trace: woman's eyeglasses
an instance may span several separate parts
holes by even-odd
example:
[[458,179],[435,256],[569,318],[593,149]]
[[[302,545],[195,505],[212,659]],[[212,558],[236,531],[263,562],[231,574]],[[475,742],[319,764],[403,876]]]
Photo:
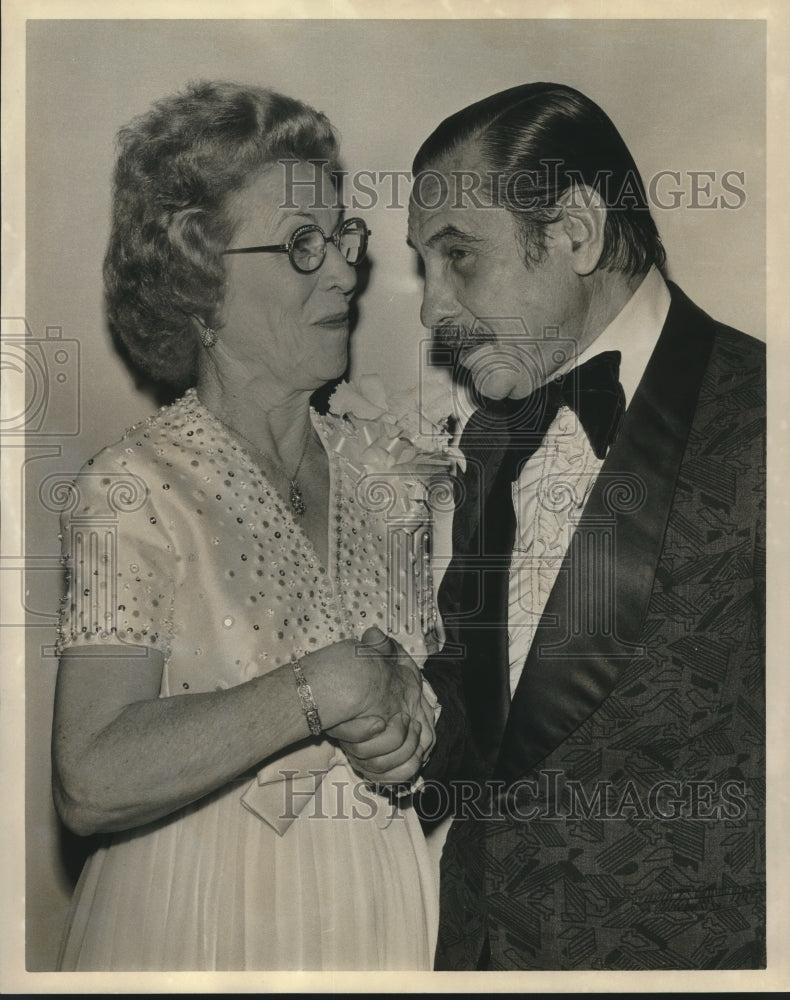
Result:
[[286,244],[260,246],[225,250],[222,255],[272,252],[270,253],[287,253],[291,264],[297,272],[306,274],[314,272],[320,268],[325,259],[327,242],[332,242],[349,264],[356,266],[364,259],[370,232],[361,218],[351,218],[342,223],[336,233],[327,237],[318,225],[307,224],[298,228]]

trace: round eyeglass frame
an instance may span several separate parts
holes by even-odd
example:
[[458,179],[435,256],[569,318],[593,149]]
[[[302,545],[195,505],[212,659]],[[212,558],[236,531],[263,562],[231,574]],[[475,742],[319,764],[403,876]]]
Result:
[[[330,241],[340,252],[340,240],[349,228],[356,227],[361,240],[361,245],[358,257],[355,261],[349,261],[344,255],[344,259],[352,266],[357,266],[366,258],[368,238],[371,234],[363,219],[355,217],[344,221],[333,235],[327,236],[317,224],[306,224],[297,228],[288,241],[283,244],[236,248],[223,251],[221,255],[264,253],[287,253],[292,266],[298,273],[305,274],[315,273],[323,264],[326,258],[326,246]],[[299,266],[293,256],[299,238],[309,232],[315,232],[321,235],[324,241],[318,262],[314,267],[307,268]]]

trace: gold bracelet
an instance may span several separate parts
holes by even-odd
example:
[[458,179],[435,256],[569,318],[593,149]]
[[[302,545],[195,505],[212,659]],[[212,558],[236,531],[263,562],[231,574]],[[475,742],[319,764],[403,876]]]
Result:
[[322,735],[323,729],[311,688],[304,677],[299,660],[294,656],[291,661],[297,684],[297,691],[301,704],[302,709],[306,717],[310,733],[314,736]]

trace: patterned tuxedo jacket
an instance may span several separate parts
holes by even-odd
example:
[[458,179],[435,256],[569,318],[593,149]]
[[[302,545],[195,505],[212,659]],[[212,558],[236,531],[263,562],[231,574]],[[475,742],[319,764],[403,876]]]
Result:
[[441,913],[437,969],[739,969],[765,966],[764,740],[765,384],[763,343],[713,321],[670,284],[672,300],[665,327],[578,523],[512,699],[509,690],[507,654],[507,568],[513,543],[512,503],[500,500],[508,442],[472,416],[463,435],[468,465],[453,525],[453,558],[440,587],[440,605],[447,636],[444,648],[424,669],[443,706],[421,806],[426,824],[451,808],[454,816],[441,861]]

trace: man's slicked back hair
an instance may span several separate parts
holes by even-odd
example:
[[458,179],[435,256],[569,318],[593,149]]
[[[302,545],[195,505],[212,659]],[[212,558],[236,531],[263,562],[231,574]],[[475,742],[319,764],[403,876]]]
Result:
[[575,89],[555,83],[529,83],[505,90],[475,103],[445,119],[423,143],[412,164],[415,177],[467,143],[476,144],[490,170],[498,177],[498,203],[512,212],[520,223],[527,259],[539,259],[546,225],[559,217],[558,200],[571,188],[576,199],[585,198],[584,188],[597,192],[608,209],[599,268],[633,275],[645,273],[653,264],[663,268],[666,255],[655,223],[650,214],[644,184],[628,148],[611,120],[597,104]]

